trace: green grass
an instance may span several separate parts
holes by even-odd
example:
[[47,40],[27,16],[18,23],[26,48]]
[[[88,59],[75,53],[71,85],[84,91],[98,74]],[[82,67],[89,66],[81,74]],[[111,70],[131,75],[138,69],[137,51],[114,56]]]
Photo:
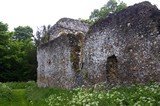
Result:
[[158,84],[152,83],[154,84],[142,85],[121,86],[119,86],[111,88],[105,88],[107,87],[97,85],[91,88],[79,88],[71,90],[67,90],[58,88],[39,88],[37,87],[35,82],[29,81],[31,82],[18,82],[0,83],[0,106],[160,106],[160,87]]
[[9,82],[5,83],[5,85],[12,89],[25,89],[29,87],[33,87],[36,86],[35,82],[33,81],[29,81],[27,82]]
[[12,106],[28,106],[29,103],[28,102],[26,99],[25,95],[26,91],[25,89],[14,89],[13,92],[13,97],[14,97],[11,102]]
[[[68,90],[57,88],[39,88],[35,86],[36,87],[30,88],[27,89],[27,95],[26,93],[28,100],[29,101],[35,106],[48,106],[48,102],[47,104],[46,100],[49,96],[53,94],[57,96],[64,94],[63,97],[65,98],[69,97],[67,98],[71,98],[72,96],[72,94],[70,90]],[[63,106],[63,103],[61,103],[62,105],[60,106]]]

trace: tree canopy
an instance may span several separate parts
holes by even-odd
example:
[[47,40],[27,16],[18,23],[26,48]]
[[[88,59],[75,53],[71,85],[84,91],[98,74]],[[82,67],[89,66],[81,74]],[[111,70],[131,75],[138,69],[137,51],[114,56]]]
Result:
[[106,4],[99,9],[95,9],[92,11],[90,17],[89,15],[89,19],[85,20],[82,19],[82,21],[89,23],[90,25],[97,21],[98,20],[102,18],[104,18],[108,16],[110,14],[116,13],[117,12],[127,7],[127,4],[122,1],[110,0],[106,3]]
[[31,39],[33,31],[31,27],[27,26],[21,27],[23,26],[18,26],[20,27],[14,28],[14,38],[19,41],[24,41],[28,39]]
[[37,65],[36,58],[36,48],[34,44],[31,39],[31,35],[33,31],[31,27],[25,26],[24,27],[20,26],[16,28],[15,28],[13,32],[9,32],[8,29],[8,25],[4,23],[0,22],[0,61],[0,80],[1,82],[10,81],[18,81],[35,80],[36,78],[36,69]]

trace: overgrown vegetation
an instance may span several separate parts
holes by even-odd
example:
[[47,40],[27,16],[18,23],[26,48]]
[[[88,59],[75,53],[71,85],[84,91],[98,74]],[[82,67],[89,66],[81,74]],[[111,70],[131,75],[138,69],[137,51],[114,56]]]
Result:
[[90,25],[91,25],[98,21],[99,20],[107,17],[111,14],[119,12],[121,10],[126,8],[127,6],[127,4],[122,1],[116,0],[109,0],[106,4],[99,9],[95,9],[92,11],[90,17],[89,15],[89,19],[83,19],[80,21],[88,23]]
[[33,42],[31,37],[33,32],[32,28],[25,26],[24,27],[20,26],[16,28],[15,28],[13,32],[8,31],[8,25],[4,23],[0,22],[0,80],[1,82],[12,81],[22,81],[35,80],[36,78],[36,70],[37,66],[36,55],[36,48]]
[[11,101],[12,99],[12,89],[5,84],[4,83],[0,83],[0,102],[1,100],[0,104],[2,101]]
[[[15,28],[13,32],[8,31],[8,25],[4,23],[0,22],[0,80],[0,105],[3,106],[160,106],[160,85],[154,83],[146,85],[117,86],[112,88],[108,88],[100,85],[96,85],[90,88],[84,88],[84,87],[68,90],[57,88],[38,88],[34,81],[24,82],[15,82],[1,83],[1,82],[14,81],[21,81],[36,80],[36,69],[37,65],[36,58],[36,48],[42,44],[48,42],[50,37],[49,31],[51,27],[49,25],[48,27],[44,26],[38,30],[35,36],[32,35],[33,31],[30,27],[26,26],[24,27],[20,26]],[[100,9],[95,9],[91,14],[88,20],[82,20],[92,24],[99,19],[107,17],[110,14],[121,10],[127,6],[124,2],[118,2],[115,0],[109,0],[109,2]],[[74,63],[75,68],[78,72],[79,66],[79,60],[75,58],[79,56],[79,54],[74,54],[80,52],[80,51],[78,46],[72,49],[73,54],[71,59]],[[85,73],[86,80],[88,76],[88,70]],[[35,41],[31,40],[33,36]]]
[[96,85],[90,88],[85,88],[83,87],[71,90],[67,90],[58,88],[39,88],[37,87],[35,82],[31,81],[27,82],[19,82],[21,83],[16,82],[4,83],[0,83],[0,104],[3,106],[14,106],[20,105],[21,106],[159,106],[160,104],[160,85],[154,83],[146,85],[139,85],[123,86],[119,86],[111,88],[108,88],[101,85]]
[[38,47],[43,44],[48,43],[50,38],[50,33],[51,25],[46,26],[44,25],[39,28],[38,29],[35,35],[33,35],[34,40],[36,45],[36,47]]

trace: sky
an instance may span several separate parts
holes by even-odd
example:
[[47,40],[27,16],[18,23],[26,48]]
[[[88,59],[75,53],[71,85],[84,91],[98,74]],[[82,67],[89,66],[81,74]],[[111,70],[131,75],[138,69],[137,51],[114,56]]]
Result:
[[[36,29],[37,31],[37,27],[41,27],[43,25],[53,25],[61,18],[66,17],[75,19],[79,19],[80,18],[85,19],[89,18],[89,16],[94,9],[98,9],[108,2],[108,0],[0,0],[0,21],[1,21],[8,24],[9,26],[9,30],[12,31],[15,27],[22,26],[29,26],[33,28],[35,33]],[[119,0],[125,2],[129,6],[143,1],[145,0]],[[147,0],[149,1],[153,4],[157,5],[158,8],[160,8],[160,4],[159,0]]]

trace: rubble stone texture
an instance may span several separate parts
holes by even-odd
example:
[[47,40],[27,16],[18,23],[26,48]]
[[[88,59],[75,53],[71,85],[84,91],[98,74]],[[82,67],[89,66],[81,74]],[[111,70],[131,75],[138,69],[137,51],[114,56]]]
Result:
[[70,19],[64,18],[57,22],[57,24],[52,27],[50,32],[52,36],[49,43],[47,43],[38,48],[37,54],[38,64],[38,83],[39,87],[60,87],[69,89],[77,87],[83,85],[91,85],[103,82],[105,82],[108,84],[118,84],[122,85],[140,83],[147,83],[153,81],[160,82],[160,12],[157,7],[152,5],[148,2],[143,2],[129,7],[115,14],[110,15],[104,19],[100,20],[93,25],[89,29],[86,24],[79,22],[81,21]]
[[108,18],[101,20],[93,25],[87,35],[85,41],[84,46],[85,58],[84,67],[83,71],[87,71],[88,75],[87,79],[89,84],[95,84],[99,82],[103,82],[106,81],[107,83],[116,84],[144,83],[154,81],[160,82],[160,12],[157,7],[152,5],[148,2],[142,2],[142,3],[131,6],[119,12],[120,13],[110,15]]
[[38,77],[37,82],[39,87],[57,87],[66,88],[68,89],[77,87],[77,86],[82,84],[82,80],[80,76],[80,71],[82,67],[83,54],[83,50],[82,48],[84,40],[85,34],[86,33],[88,29],[88,25],[77,20],[70,19],[66,18],[63,18],[57,22],[51,29],[50,32],[51,34],[50,38],[50,42],[47,43],[40,46],[37,51],[38,71]]

